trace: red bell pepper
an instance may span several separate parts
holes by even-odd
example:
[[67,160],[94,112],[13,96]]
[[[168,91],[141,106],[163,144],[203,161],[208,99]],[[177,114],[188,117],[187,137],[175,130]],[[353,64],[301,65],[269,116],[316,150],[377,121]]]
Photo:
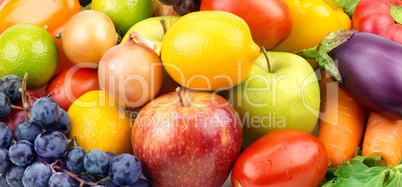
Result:
[[357,5],[353,14],[352,21],[352,28],[358,30],[371,33],[376,34],[394,41],[402,45],[402,0],[361,0]]

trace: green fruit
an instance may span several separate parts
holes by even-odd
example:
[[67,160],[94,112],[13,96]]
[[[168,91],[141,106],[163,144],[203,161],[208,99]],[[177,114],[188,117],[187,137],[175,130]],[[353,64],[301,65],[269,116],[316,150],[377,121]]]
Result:
[[45,86],[53,76],[58,66],[58,57],[59,57],[57,45],[51,35],[44,29],[38,26],[31,24],[21,24],[8,28],[0,37],[0,77],[10,74],[13,74],[23,78],[26,71],[28,74],[27,88],[35,90]]
[[118,29],[121,36],[123,36],[129,29],[132,26],[138,22],[147,18],[151,17],[153,13],[152,4],[151,0],[93,0],[92,2],[91,9],[99,11],[105,13],[113,22]]
[[121,42],[122,43],[127,40],[128,37],[131,32],[135,31],[146,38],[152,41],[157,45],[157,49],[154,51],[159,55],[160,55],[160,51],[163,38],[165,34],[165,32],[161,22],[162,18],[164,20],[165,28],[166,30],[170,28],[170,27],[176,20],[180,18],[180,16],[162,16],[160,17],[154,17],[143,20],[137,23],[131,27],[123,38]]
[[237,86],[230,90],[229,95],[230,99],[241,118],[243,125],[243,143],[242,147],[245,148],[264,135],[275,130],[282,129],[297,129],[308,133],[312,133],[316,125],[319,113],[320,101],[320,93],[318,81],[313,69],[306,60],[294,54],[282,52],[266,52],[271,68],[270,72],[267,61],[263,53],[257,58],[247,79]]

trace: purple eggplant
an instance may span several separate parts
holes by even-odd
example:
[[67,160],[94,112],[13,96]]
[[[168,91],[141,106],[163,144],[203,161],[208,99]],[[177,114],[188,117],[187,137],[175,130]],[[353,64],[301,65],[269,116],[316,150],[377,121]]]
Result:
[[338,81],[338,86],[369,110],[389,119],[398,120],[402,120],[402,45],[377,35],[358,31],[347,31],[343,30],[329,33],[318,46],[313,48],[295,53],[306,58],[315,58],[319,66],[328,72],[335,81]]

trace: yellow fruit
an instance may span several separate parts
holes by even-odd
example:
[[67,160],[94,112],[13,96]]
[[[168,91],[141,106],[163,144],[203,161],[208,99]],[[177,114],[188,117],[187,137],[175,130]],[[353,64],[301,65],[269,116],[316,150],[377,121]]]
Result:
[[132,153],[131,142],[130,135],[131,137],[131,126],[130,117],[127,115],[114,105],[114,102],[109,102],[103,91],[90,91],[83,95],[72,104],[68,111],[68,113],[71,119],[71,128],[68,137],[71,138],[76,137],[77,139],[78,146],[80,146],[88,152],[93,149],[100,149],[106,152],[112,152],[117,154],[128,153]]
[[13,74],[23,78],[26,71],[28,73],[28,77],[27,87],[34,90],[38,89],[47,84],[54,74],[57,68],[59,55],[57,46],[51,35],[44,29],[36,25],[30,24],[20,24],[9,28],[5,32],[0,35],[0,77],[10,74]]
[[183,86],[194,89],[201,90],[213,90],[226,89],[235,86],[243,81],[249,74],[254,62],[260,54],[260,49],[252,39],[249,28],[245,21],[236,15],[227,12],[219,11],[200,11],[188,14],[178,19],[169,29],[166,33],[163,39],[161,49],[161,55],[162,61],[169,75],[177,82]]

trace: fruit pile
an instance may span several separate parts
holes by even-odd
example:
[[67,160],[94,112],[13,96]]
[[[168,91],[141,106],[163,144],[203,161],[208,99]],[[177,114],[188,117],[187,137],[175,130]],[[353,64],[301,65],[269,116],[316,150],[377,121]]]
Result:
[[[143,179],[139,179],[142,171],[141,164],[137,157],[130,154],[123,154],[117,155],[111,152],[105,152],[99,149],[93,149],[87,153],[82,147],[77,146],[75,140],[67,139],[65,135],[69,133],[71,123],[70,118],[66,111],[60,108],[56,100],[49,97],[43,97],[39,98],[34,98],[32,108],[23,108],[29,117],[17,125],[14,133],[7,124],[0,122],[0,172],[1,176],[0,181],[1,186],[61,186],[100,185],[114,186],[118,185],[127,186],[150,186],[149,182]],[[8,75],[0,78],[0,121],[7,117],[14,106],[11,101],[14,103],[23,100],[25,107],[32,97],[26,94],[26,91],[21,88],[26,86],[22,79],[14,75]],[[74,141],[74,147],[68,148],[68,143]],[[12,140],[14,135],[16,140]]]
[[402,1],[394,0],[141,0],[0,0],[0,186],[245,186],[401,186],[402,173]]

